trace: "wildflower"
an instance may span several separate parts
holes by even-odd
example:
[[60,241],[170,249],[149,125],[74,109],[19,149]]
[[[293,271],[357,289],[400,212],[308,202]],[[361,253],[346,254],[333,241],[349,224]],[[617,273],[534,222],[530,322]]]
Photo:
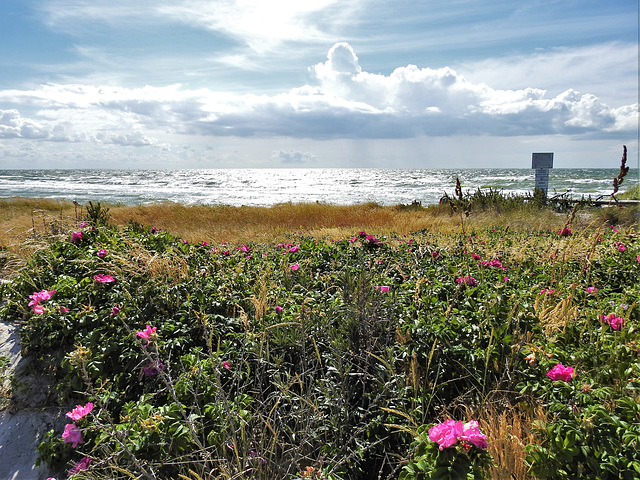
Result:
[[389,292],[390,288],[389,286],[375,286],[375,289],[381,292],[386,293],[384,292]]
[[620,330],[624,324],[624,319],[615,315],[615,313],[612,313],[607,316],[602,314],[598,317],[600,321],[606,323],[615,331]]
[[34,314],[41,314],[45,311],[43,306],[39,305],[36,304],[31,307]]
[[85,457],[79,461],[69,470],[67,475],[70,476],[75,474],[81,471],[86,471],[91,463],[91,459],[89,457]]
[[76,232],[72,232],[71,237],[71,241],[72,243],[76,243],[80,242],[83,238],[83,233],[80,231]]
[[116,280],[111,275],[105,274],[96,274],[98,275],[94,275],[93,279],[97,282],[102,283],[112,283]]
[[598,291],[598,288],[591,286],[586,288],[587,293],[591,295],[595,295]]
[[473,286],[477,286],[478,283],[473,276],[465,276],[463,277],[457,277],[456,282],[460,285]]
[[478,421],[472,420],[463,425],[463,433],[461,439],[470,443],[479,448],[485,449],[488,447],[487,443],[485,439],[487,436],[480,431]]
[[110,315],[117,315],[120,311],[119,307],[115,306],[114,306],[111,311]]
[[55,290],[48,291],[44,288],[43,290],[39,292],[35,292],[31,295],[28,296],[33,300],[27,305],[30,306],[34,305],[39,304],[39,303],[50,299],[56,292]]
[[156,227],[152,227],[150,231],[152,232],[150,233],[154,233],[154,234],[158,232],[158,229]]
[[432,259],[433,258],[437,258],[439,255],[439,253],[435,251],[431,252]]
[[73,448],[76,448],[78,444],[83,443],[82,431],[74,424],[66,424],[62,437],[65,443],[71,443]]
[[429,429],[429,439],[439,444],[439,450],[455,445],[458,441],[462,441],[463,444],[470,443],[479,448],[487,448],[487,444],[485,440],[486,436],[480,431],[477,421],[473,420],[464,424],[460,421],[456,421],[450,419],[434,426]]
[[540,292],[540,294],[554,294],[556,291],[556,289],[542,289]]
[[299,251],[299,247],[297,246],[292,246],[289,250],[290,253],[294,253],[298,251]]
[[62,314],[70,312],[68,308],[63,306],[59,306],[59,312]]
[[563,237],[569,236],[573,233],[572,232],[568,227],[564,227],[563,229],[558,230],[557,234],[560,236],[565,236]]
[[93,403],[89,402],[84,406],[78,405],[71,411],[66,413],[66,416],[70,418],[75,421],[77,421],[81,419],[85,416],[92,411],[94,406]]
[[481,259],[481,257],[475,253],[472,253],[472,258],[477,261]]
[[491,267],[497,267],[503,269],[501,270],[506,270],[506,268],[502,265],[500,261],[496,259],[489,261],[481,261],[480,264],[484,266]]
[[640,265],[640,255],[637,255],[637,260]]
[[229,363],[225,361],[222,361],[222,364],[225,369],[229,369],[231,368]]
[[239,248],[238,246],[237,249],[245,253],[248,253],[249,251],[248,247],[246,245],[242,244]]
[[151,326],[147,324],[145,329],[141,331],[136,331],[136,335],[143,339],[148,340],[152,339],[156,337],[156,333],[157,327],[151,327]]
[[504,277],[504,281],[506,284],[509,280],[509,277],[507,276]]
[[366,241],[373,245],[377,245],[380,244],[380,240],[375,237],[372,235],[367,235],[365,238]]
[[625,248],[624,244],[620,244],[619,246],[618,244],[618,251],[620,252],[624,252],[626,250],[626,246]]
[[554,381],[560,380],[566,382],[570,381],[571,379],[575,377],[574,367],[566,367],[561,364],[556,364],[552,369],[547,372],[547,376]]
[[278,306],[275,307],[275,310],[276,314],[280,314],[283,310],[283,307],[282,307],[278,305]]
[[297,271],[300,267],[298,263],[296,263],[292,265],[291,264],[290,269],[293,271]]
[[102,248],[98,250],[96,254],[98,257],[103,258],[107,255],[107,251],[104,249]]
[[165,368],[164,364],[158,360],[150,361],[144,366],[142,370],[145,376],[156,376],[159,372],[164,370]]
[[31,307],[34,314],[41,314],[45,312],[44,308],[39,303],[47,300],[51,298],[52,295],[57,292],[54,290],[48,291],[45,289],[39,292],[35,292],[28,297],[32,299],[28,304],[29,307]]

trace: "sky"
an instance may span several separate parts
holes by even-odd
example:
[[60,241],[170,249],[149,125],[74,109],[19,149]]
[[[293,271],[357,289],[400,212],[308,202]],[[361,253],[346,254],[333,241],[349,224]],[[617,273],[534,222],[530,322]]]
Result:
[[629,148],[629,165],[635,168],[638,157],[638,0],[303,0],[1,0],[0,15],[0,169],[85,168],[370,168],[531,168],[532,152],[554,152],[554,168],[619,168],[623,144]]

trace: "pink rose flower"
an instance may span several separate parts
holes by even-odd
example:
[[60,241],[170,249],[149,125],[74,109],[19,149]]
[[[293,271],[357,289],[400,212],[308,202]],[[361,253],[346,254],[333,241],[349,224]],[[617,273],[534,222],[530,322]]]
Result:
[[456,282],[460,285],[473,286],[477,286],[478,284],[474,277],[470,276],[466,276],[462,277],[457,277]]
[[68,417],[75,421],[77,421],[81,419],[85,416],[92,411],[94,406],[93,403],[89,402],[85,406],[77,405],[72,411],[65,413]]
[[83,443],[82,431],[74,424],[67,424],[64,431],[62,435],[63,440],[67,443],[71,443],[73,448],[76,448],[78,444]]
[[68,471],[67,476],[70,476],[75,474],[81,471],[86,471],[91,463],[91,459],[89,457],[85,457],[79,461]]
[[151,327],[151,326],[147,324],[145,329],[141,331],[137,331],[135,334],[141,338],[149,340],[155,338],[156,334],[157,327]]
[[481,432],[477,421],[473,420],[463,424],[461,421],[456,421],[450,419],[434,426],[429,429],[429,439],[439,444],[439,450],[452,446],[461,441],[464,448],[468,448],[469,443],[479,448],[487,448],[486,435]]
[[551,370],[547,372],[547,375],[551,380],[556,381],[560,380],[561,381],[568,382],[575,377],[574,367],[566,367],[561,364],[556,364]]
[[40,314],[44,313],[45,310],[43,306],[39,305],[35,304],[37,305],[32,305],[32,307],[31,307],[34,314]]
[[102,283],[111,283],[115,282],[115,278],[110,275],[106,274],[96,274],[98,275],[94,275],[93,279],[97,282]]
[[463,433],[461,439],[470,443],[479,448],[485,449],[489,447],[485,439],[486,435],[481,432],[477,421],[471,420],[463,425]]
[[612,313],[607,316],[602,314],[598,317],[600,321],[606,323],[615,331],[620,330],[624,324],[624,319],[615,315],[615,313]]
[[28,306],[31,306],[50,299],[56,292],[55,290],[48,291],[44,288],[43,290],[39,292],[35,292],[31,295],[29,295],[29,298],[32,298],[31,302],[29,302]]
[[446,421],[429,428],[429,439],[439,444],[439,449],[442,450],[445,448],[452,446],[456,444],[463,431],[463,423],[451,419],[446,420]]

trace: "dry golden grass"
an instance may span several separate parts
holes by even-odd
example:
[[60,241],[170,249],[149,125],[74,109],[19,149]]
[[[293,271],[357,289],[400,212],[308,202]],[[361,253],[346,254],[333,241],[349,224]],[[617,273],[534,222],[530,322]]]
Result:
[[492,480],[532,480],[536,478],[529,474],[525,461],[525,446],[537,442],[530,428],[535,420],[546,420],[545,415],[540,407],[531,412],[522,412],[512,409],[499,411],[489,405],[476,414],[482,432],[490,439],[488,449],[495,463],[490,472]]
[[[192,243],[206,242],[213,244],[222,242],[237,243],[284,241],[297,232],[320,238],[348,238],[361,229],[377,236],[397,237],[427,231],[442,248],[456,240],[450,234],[484,229],[490,226],[508,227],[512,230],[561,229],[567,220],[567,215],[555,213],[549,209],[541,210],[529,207],[520,209],[473,211],[469,217],[454,213],[448,205],[418,206],[382,206],[372,203],[344,206],[317,203],[303,204],[283,203],[271,207],[189,206],[172,203],[159,203],[136,206],[108,205],[111,223],[121,227],[133,222],[167,231]],[[7,276],[18,268],[25,259],[57,238],[62,238],[75,228],[87,213],[84,207],[67,201],[18,197],[0,200],[0,276]],[[586,211],[578,214],[571,225],[575,229],[586,228],[603,214]],[[521,248],[523,257],[530,249],[523,242],[511,248]]]
[[[426,230],[445,234],[460,231],[461,217],[452,214],[448,206],[411,207],[399,206],[381,206],[371,203],[347,206],[340,206],[316,203],[308,204],[279,204],[272,207],[192,206],[170,203],[131,206],[108,206],[112,224],[125,225],[131,221],[169,231],[190,241],[229,242],[269,241],[299,231],[326,236],[352,234],[354,230],[369,230],[376,235],[393,234],[401,235]],[[64,228],[71,229],[87,212],[70,202],[16,197],[0,200],[0,245],[6,246],[20,242],[29,236],[57,233]],[[565,217],[547,211],[530,214],[519,212],[509,212],[498,215],[493,212],[478,212],[463,220],[468,227],[480,228],[490,225],[535,228],[561,228]]]

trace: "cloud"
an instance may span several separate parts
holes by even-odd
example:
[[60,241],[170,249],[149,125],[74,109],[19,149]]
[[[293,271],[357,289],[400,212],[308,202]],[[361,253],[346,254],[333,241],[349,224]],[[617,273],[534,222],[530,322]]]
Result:
[[[131,88],[72,84],[48,84],[32,90],[0,90],[0,101],[17,109],[4,110],[0,122],[0,137],[64,141],[81,141],[138,146],[158,145],[166,135],[200,136],[275,137],[325,139],[354,138],[410,138],[420,136],[484,135],[493,136],[544,135],[616,136],[633,134],[637,128],[637,104],[609,106],[592,93],[582,93],[570,88],[554,95],[533,86],[516,89],[498,89],[481,82],[473,82],[451,67],[432,69],[410,65],[397,68],[388,75],[370,73],[363,69],[353,48],[343,41],[330,48],[326,61],[309,68],[315,82],[272,95],[236,94],[218,92],[207,89],[187,89],[178,84],[162,87]],[[281,156],[283,161],[298,161],[303,157]]]
[[484,82],[498,89],[511,88],[525,88],[530,85],[544,85],[546,90],[556,95],[566,90],[568,86],[578,91],[588,92],[597,96],[605,103],[616,103],[637,96],[638,60],[638,45],[615,42],[570,48],[564,47],[537,50],[532,55],[517,55],[495,58],[487,58],[480,61],[458,63],[456,68],[465,72],[465,77],[474,82]]
[[8,110],[0,110],[0,138],[47,139],[52,139],[52,132],[48,131],[47,127],[41,123],[28,119],[22,117],[17,109],[10,109]]
[[328,21],[327,16],[337,15],[333,7],[339,4],[338,14],[360,4],[362,0],[314,0],[302,2],[298,0],[280,0],[267,2],[262,0],[138,0],[133,4],[108,0],[50,0],[41,6],[48,24],[53,27],[82,30],[93,23],[98,22],[119,28],[146,26],[157,24],[181,24],[191,28],[207,30],[222,34],[249,47],[256,52],[264,52],[272,49],[284,42],[292,41],[309,43],[330,41],[330,36],[321,26],[335,25],[335,21]]
[[287,151],[280,150],[278,151],[273,151],[271,155],[271,159],[278,160],[284,164],[293,164],[297,165],[313,163],[316,159],[316,155],[308,152],[304,152],[291,150]]

